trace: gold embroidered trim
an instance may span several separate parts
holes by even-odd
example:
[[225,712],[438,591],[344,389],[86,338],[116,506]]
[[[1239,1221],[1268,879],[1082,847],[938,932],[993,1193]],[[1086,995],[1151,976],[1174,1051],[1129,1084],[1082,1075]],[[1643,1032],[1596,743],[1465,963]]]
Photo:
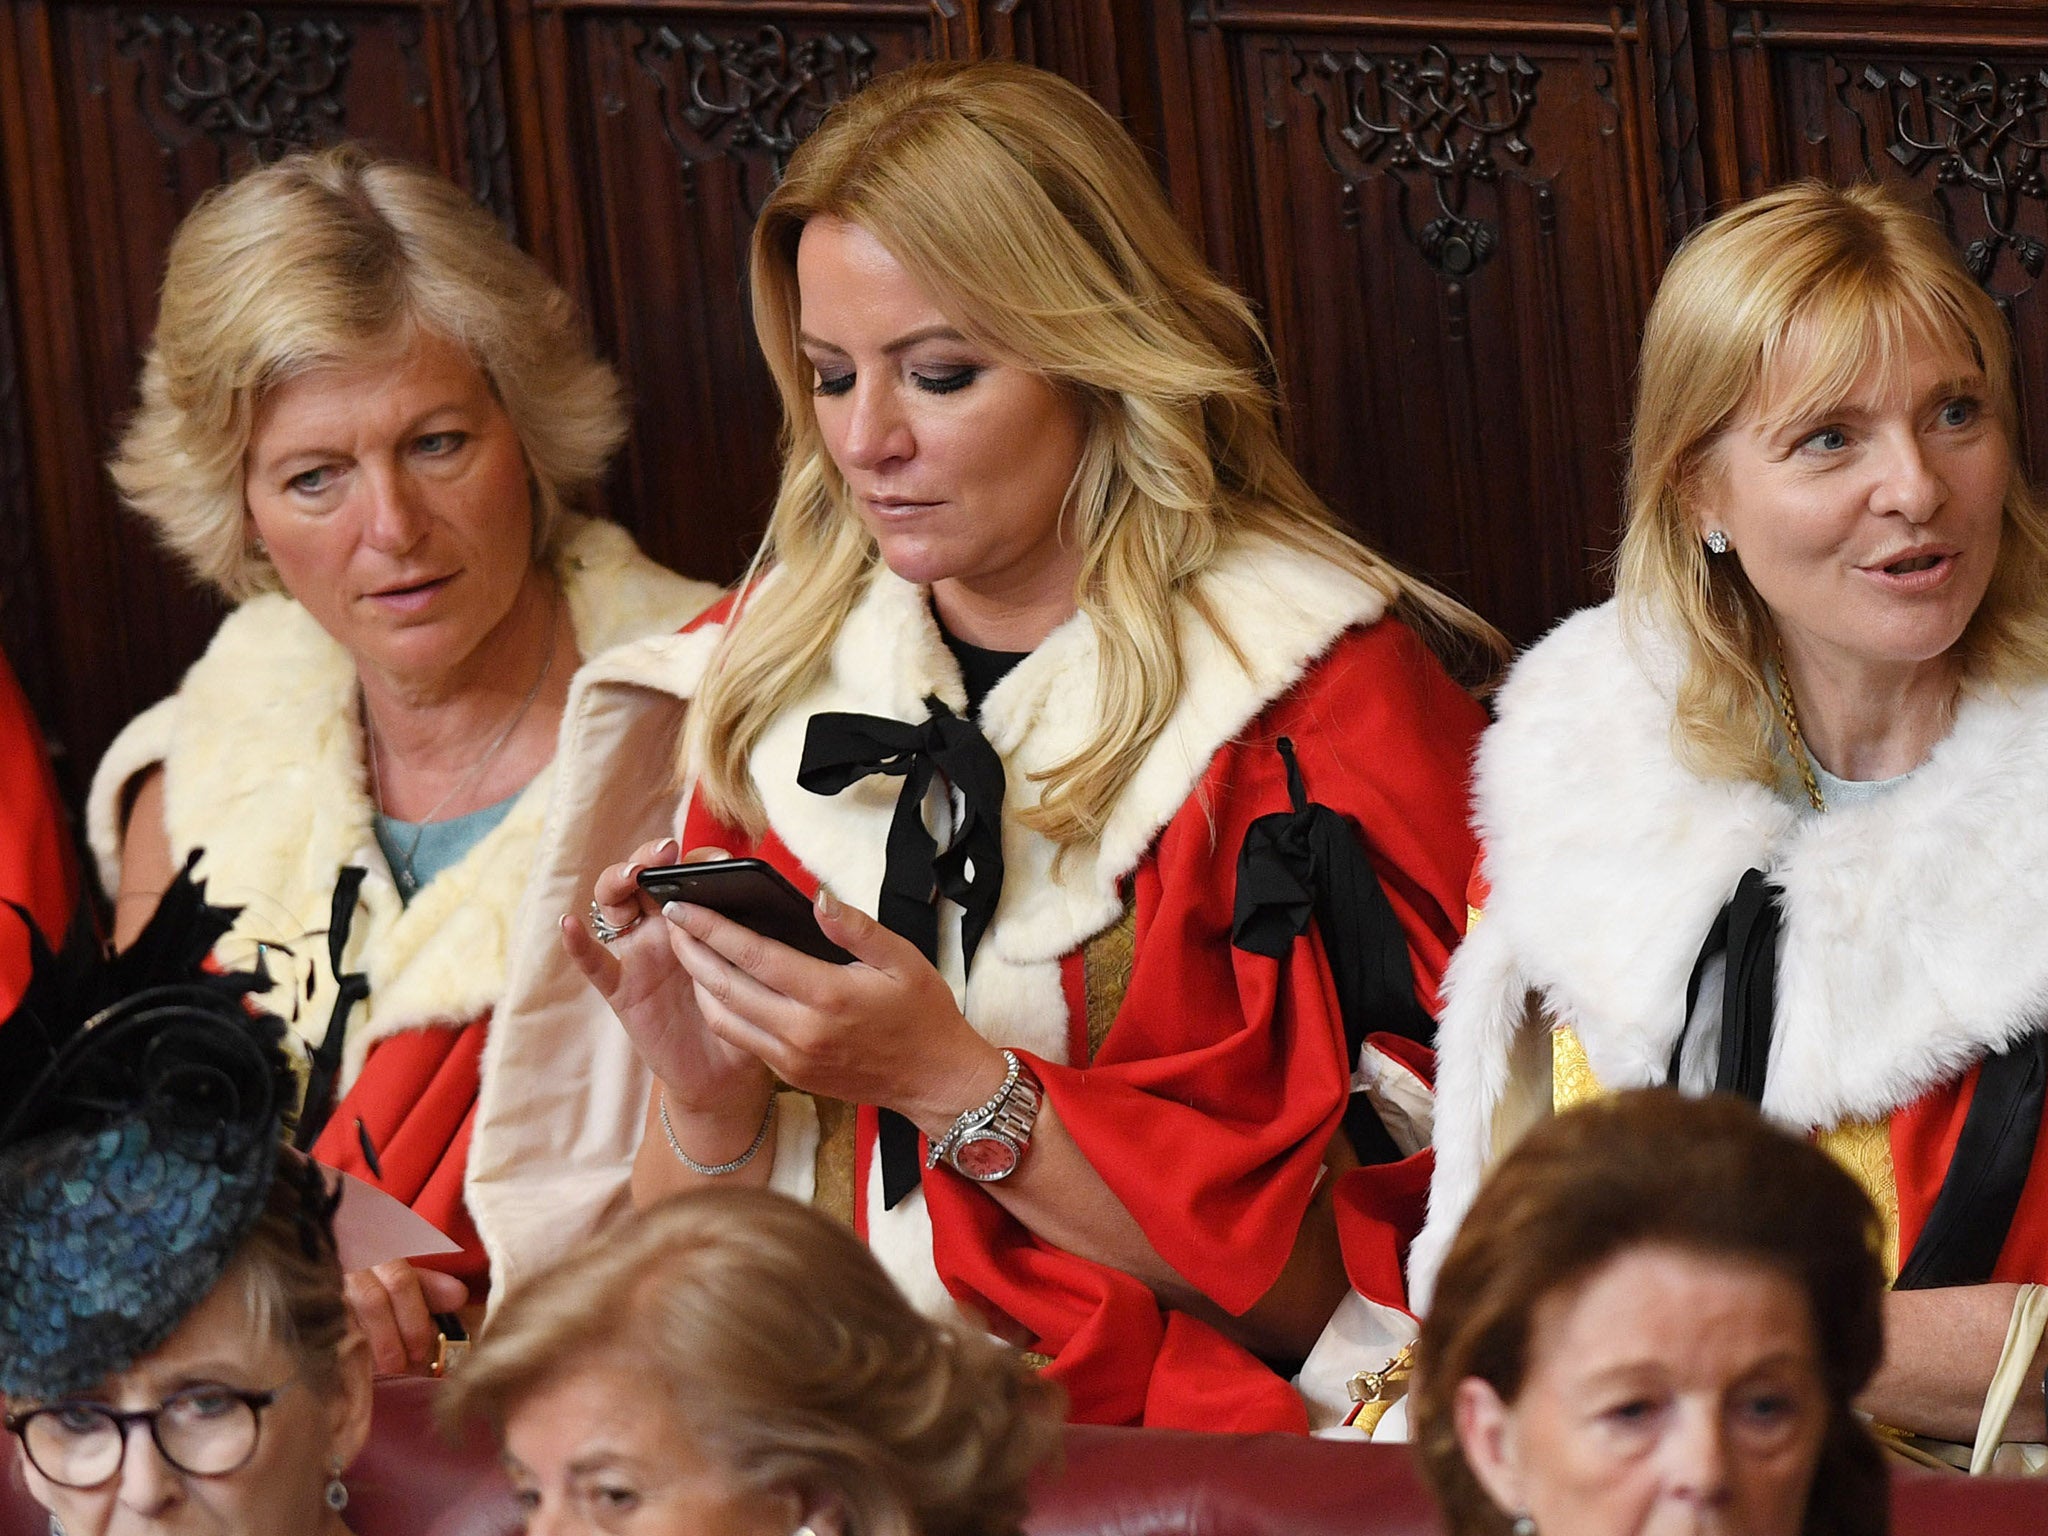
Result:
[[1094,1062],[1128,993],[1134,964],[1135,916],[1134,905],[1127,902],[1121,918],[1084,943],[1082,961],[1087,1013],[1087,1060]]
[[1607,1093],[1591,1067],[1582,1043],[1572,1027],[1561,1024],[1554,1027],[1551,1034],[1553,1109],[1558,1112],[1604,1097]]
[[1895,1168],[1890,1145],[1888,1122],[1854,1121],[1815,1134],[1814,1141],[1854,1178],[1878,1209],[1882,1231],[1882,1258],[1888,1280],[1896,1280],[1900,1260],[1899,1247],[1900,1217]]
[[[1849,1122],[1815,1134],[1814,1143],[1838,1162],[1862,1187],[1878,1210],[1882,1229],[1882,1257],[1888,1279],[1895,1279],[1899,1268],[1899,1202],[1887,1122]],[[1554,1109],[1560,1112],[1606,1095],[1575,1032],[1569,1025],[1557,1025],[1552,1032],[1552,1084]]]
[[814,1164],[814,1206],[851,1227],[855,1215],[856,1113],[854,1105],[816,1095],[814,1100],[818,1121],[818,1142]]

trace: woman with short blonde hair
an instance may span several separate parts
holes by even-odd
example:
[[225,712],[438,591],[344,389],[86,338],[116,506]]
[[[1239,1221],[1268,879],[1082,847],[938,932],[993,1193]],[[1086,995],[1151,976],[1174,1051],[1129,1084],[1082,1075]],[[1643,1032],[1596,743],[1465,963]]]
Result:
[[[1464,824],[1463,764],[1481,714],[1410,626],[1484,646],[1490,629],[1345,535],[1280,450],[1268,352],[1246,304],[1203,265],[1124,130],[1073,84],[1016,63],[920,66],[885,77],[836,110],[797,153],[757,224],[752,259],[756,327],[783,399],[789,453],[767,540],[743,593],[675,646],[671,688],[691,702],[683,767],[690,784],[672,831],[598,877],[595,935],[571,923],[566,939],[657,1077],[634,1184],[641,1200],[710,1179],[769,1182],[854,1217],[891,1273],[926,1310],[961,1309],[1043,1357],[1086,1420],[1296,1430],[1344,1410],[1325,1393],[1309,1408],[1285,1380],[1345,1291],[1330,1164],[1391,1163],[1414,1150],[1411,1118],[1349,1105],[1352,1065],[1413,1106],[1426,1099],[1433,981],[1461,930],[1471,846]],[[819,902],[820,924],[856,965],[816,961],[695,904],[640,893],[638,869],[708,847],[758,857]],[[582,741],[647,707],[643,666],[633,694],[590,703]],[[646,765],[594,752],[585,773],[639,783]],[[1312,824],[1349,877],[1330,881],[1309,848]]]
[[[503,1439],[515,1486],[537,1516],[556,1514],[560,1477],[605,1430],[628,1420],[654,1468],[698,1470],[743,1514],[768,1506],[772,1536],[806,1525],[820,1536],[1007,1536],[1021,1528],[1028,1475],[1058,1452],[1061,1393],[1020,1358],[973,1329],[927,1319],[910,1306],[853,1233],[820,1213],[767,1191],[728,1188],[673,1197],[611,1232],[607,1241],[514,1291],[452,1384],[442,1411],[450,1424],[483,1417]],[[589,1399],[616,1409],[603,1423],[579,1421],[575,1406]],[[743,1519],[723,1519],[710,1528],[741,1533]],[[634,1460],[606,1441],[616,1460]]]
[[[172,870],[200,853],[220,898],[243,909],[219,957],[229,965],[264,964],[300,989],[291,1012],[309,1054],[300,1140],[321,1158],[380,1184],[450,1235],[463,1251],[427,1280],[403,1261],[350,1276],[350,1297],[387,1372],[427,1359],[437,1331],[429,1313],[452,1311],[498,1260],[551,1253],[606,1209],[600,1180],[541,1219],[524,1150],[507,1161],[513,1194],[487,1170],[535,1113],[561,1116],[560,1134],[592,1136],[608,1115],[630,1155],[633,1112],[607,1110],[600,1078],[540,1112],[517,1063],[523,1018],[498,1010],[517,947],[511,932],[547,804],[548,767],[571,676],[585,656],[690,619],[714,594],[644,558],[624,530],[570,510],[593,489],[626,426],[622,392],[568,297],[467,194],[431,170],[349,147],[293,155],[208,193],[183,221],[171,245],[139,407],[111,464],[128,501],[195,575],[236,605],[178,690],[123,730],[98,768],[88,826],[108,889],[117,890],[116,940],[126,944],[146,918]],[[636,1103],[643,1078],[608,1085]]]
[[346,146],[294,157],[206,194],[179,227],[172,244],[154,340],[143,367],[141,400],[109,468],[125,497],[199,579],[233,602],[281,587],[277,571],[245,526],[245,457],[263,397],[285,380],[322,364],[405,349],[417,329],[445,335],[465,347],[512,423],[532,478],[534,557],[553,559],[568,529],[564,513],[595,485],[628,429],[623,389],[613,369],[593,353],[585,324],[567,295],[468,194],[432,170]]
[[[1888,190],[1803,183],[1769,193],[1709,223],[1673,260],[1646,327],[1618,593],[1610,604],[1573,616],[1522,659],[1504,686],[1474,774],[1487,911],[1448,979],[1430,1221],[1414,1251],[1410,1280],[1424,1296],[1484,1169],[1534,1115],[1601,1091],[1662,1083],[1740,1093],[1819,1141],[1864,1181],[1886,1222],[1888,1356],[1861,1401],[1881,1422],[1935,1443],[1970,1440],[1994,1380],[2042,1377],[2040,1282],[2048,1282],[2048,1195],[2030,1175],[2048,1072],[2048,956],[2035,938],[2048,915],[2038,871],[2048,856],[2048,538],[2018,464],[2012,352],[2003,321],[1926,217]],[[2040,1441],[2046,1428],[2038,1389],[1984,1424],[1974,1463],[1989,1466],[2001,1440]]]

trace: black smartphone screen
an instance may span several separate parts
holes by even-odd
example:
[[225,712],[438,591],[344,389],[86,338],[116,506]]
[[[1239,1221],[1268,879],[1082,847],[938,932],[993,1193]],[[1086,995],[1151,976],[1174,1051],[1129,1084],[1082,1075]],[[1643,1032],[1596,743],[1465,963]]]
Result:
[[683,901],[717,912],[731,920],[815,958],[843,964],[855,957],[828,939],[818,925],[811,903],[778,871],[760,859],[744,858],[651,867],[641,871],[636,880],[641,889],[660,902]]

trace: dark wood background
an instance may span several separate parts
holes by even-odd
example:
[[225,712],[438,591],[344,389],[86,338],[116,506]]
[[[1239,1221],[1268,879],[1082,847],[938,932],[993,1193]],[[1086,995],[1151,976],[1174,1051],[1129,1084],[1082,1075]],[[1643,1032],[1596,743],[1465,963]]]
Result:
[[463,182],[578,295],[635,393],[634,435],[609,484],[610,507],[655,555],[693,574],[731,578],[757,533],[774,480],[775,407],[744,318],[743,251],[754,207],[822,109],[875,75],[922,56],[1015,55],[1075,78],[1130,124],[1210,258],[1261,306],[1277,349],[1295,451],[1316,486],[1377,545],[1456,591],[1521,641],[1603,591],[1639,323],[1674,241],[1718,206],[1793,175],[1906,180],[1926,190],[1985,284],[2006,301],[2020,338],[2033,442],[2043,443],[2048,322],[2033,292],[2048,254],[2048,6],[2037,0],[1794,0],[1756,7],[1711,0],[1406,0],[332,0],[291,8],[0,0],[0,637],[54,741],[73,801],[120,723],[172,687],[219,617],[118,507],[102,466],[131,398],[168,234],[199,193],[253,158],[349,134],[437,165]]

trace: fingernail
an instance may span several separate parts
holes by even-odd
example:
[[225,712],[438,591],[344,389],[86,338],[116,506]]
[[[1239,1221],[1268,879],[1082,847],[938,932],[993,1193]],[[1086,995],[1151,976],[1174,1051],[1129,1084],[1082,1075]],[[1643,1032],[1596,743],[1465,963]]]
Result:
[[681,850],[678,841],[669,838],[659,845],[657,851],[665,862],[675,862],[680,856]]
[[639,873],[648,866],[640,863],[631,863],[626,867],[625,878],[630,881],[636,879]]
[[820,885],[816,902],[819,913],[828,918],[837,918],[840,914],[840,904],[827,886]]
[[685,903],[677,900],[671,900],[663,905],[661,910],[664,918],[672,924],[681,926],[688,909]]

